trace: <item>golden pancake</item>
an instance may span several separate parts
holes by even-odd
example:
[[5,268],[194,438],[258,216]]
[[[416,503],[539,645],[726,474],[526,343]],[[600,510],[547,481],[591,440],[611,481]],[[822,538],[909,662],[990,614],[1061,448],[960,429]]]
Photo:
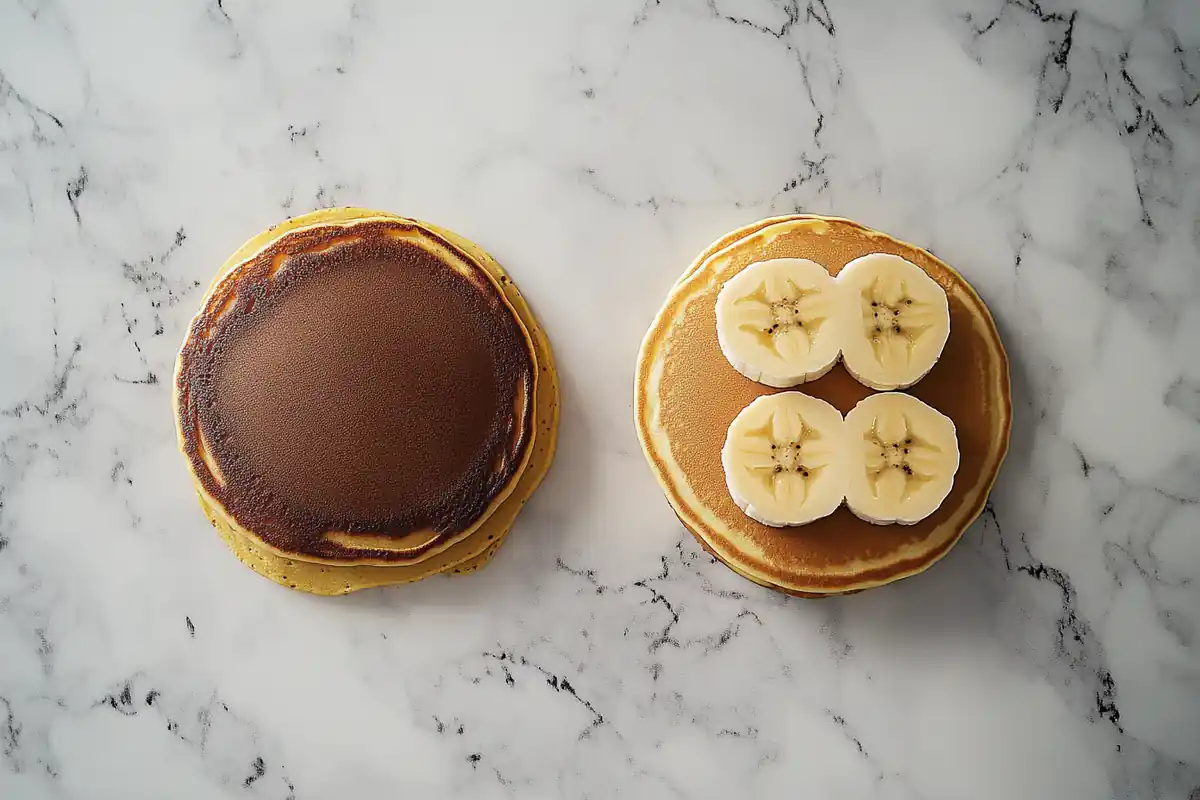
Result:
[[[798,596],[822,596],[878,586],[923,571],[947,553],[982,510],[1007,450],[1012,414],[1007,357],[988,309],[961,275],[927,252],[847,220],[800,215],[765,220],[728,234],[704,251],[676,284],[641,345],[635,381],[635,418],[639,437],[653,471],[679,518],[709,552],[749,580]],[[875,526],[854,516],[844,505],[831,515],[798,528],[772,528],[751,520],[736,506],[727,489],[720,454],[731,420],[755,398],[778,391],[743,377],[731,367],[719,348],[715,322],[715,300],[724,282],[752,263],[774,258],[806,258],[822,264],[834,275],[852,259],[874,252],[894,253],[918,265],[945,289],[950,304],[951,334],[939,362],[927,376],[906,391],[953,419],[958,432],[961,461],[952,491],[937,512],[913,525]],[[844,414],[872,391],[855,380],[838,364],[826,376],[794,388],[830,403]]]
[[[391,215],[359,209],[334,209],[306,215],[288,222],[254,238],[231,257],[214,287],[252,256],[294,231],[308,233],[317,227],[339,226],[344,230],[358,231],[358,224],[387,222],[386,228],[417,231],[435,238],[440,247],[451,248],[465,260],[469,258],[499,291],[525,333],[537,372],[530,395],[530,411],[524,458],[507,491],[496,499],[468,530],[417,554],[418,559],[382,561],[389,566],[362,564],[363,559],[339,563],[320,563],[309,554],[279,552],[238,522],[235,516],[213,498],[201,476],[193,475],[206,514],[238,557],[257,571],[286,586],[322,594],[339,594],[370,586],[412,581],[443,570],[469,571],[483,564],[499,545],[517,513],[544,476],[554,452],[558,416],[558,385],[549,344],[516,287],[494,260],[475,245],[446,230]],[[177,409],[186,407],[178,400],[187,384],[176,376]],[[181,448],[189,452],[183,421],[179,421]]]

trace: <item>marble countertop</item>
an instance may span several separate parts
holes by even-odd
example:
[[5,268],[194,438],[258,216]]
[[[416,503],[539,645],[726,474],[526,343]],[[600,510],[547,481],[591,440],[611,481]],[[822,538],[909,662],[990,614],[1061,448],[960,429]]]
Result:
[[[1200,5],[1191,0],[948,0],[924,3],[751,0],[653,0],[402,3],[199,0],[113,4],[12,0],[0,3],[0,798],[650,797],[999,798],[1200,798]],[[559,459],[497,559],[481,574],[327,600],[284,590],[238,565],[200,515],[174,442],[168,390],[174,353],[205,284],[228,253],[259,229],[312,208],[353,203],[432,219],[480,242],[515,275],[555,344],[565,393]],[[991,305],[1012,360],[1015,418],[1011,452],[987,510],[951,555],[923,576],[857,596],[814,602],[786,598],[742,581],[702,552],[675,520],[645,465],[630,419],[636,347],[667,290],[695,253],[731,227],[793,210],[844,215],[927,247],[962,271]]]

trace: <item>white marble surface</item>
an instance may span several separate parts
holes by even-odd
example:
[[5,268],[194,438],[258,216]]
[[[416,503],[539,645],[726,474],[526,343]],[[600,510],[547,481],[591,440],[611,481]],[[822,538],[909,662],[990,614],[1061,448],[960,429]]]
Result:
[[[429,797],[1189,798],[1200,788],[1200,8],[1194,0],[948,0],[939,3],[724,0],[573,2],[260,2],[248,0],[112,3],[0,1],[0,798]],[[331,600],[286,591],[240,567],[206,526],[174,448],[168,386],[175,349],[207,279],[244,238],[288,215],[336,203],[372,206],[437,220],[483,244],[515,274],[555,343],[566,393],[559,460],[509,542],[483,574]],[[992,306],[1013,361],[1016,414],[1011,453],[988,510],[949,558],[922,577],[864,595],[818,602],[790,600],[740,581],[683,535],[644,465],[632,428],[630,390],[636,347],[664,294],[691,257],[724,230],[793,209],[846,215],[928,247],[963,271]]]

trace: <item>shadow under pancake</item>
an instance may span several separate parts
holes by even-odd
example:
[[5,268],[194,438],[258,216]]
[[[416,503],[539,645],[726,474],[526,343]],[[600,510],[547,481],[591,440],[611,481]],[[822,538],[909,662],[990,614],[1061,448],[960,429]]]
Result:
[[991,527],[985,517],[980,517],[968,528],[958,546],[923,573],[920,580],[904,579],[872,591],[828,598],[826,602],[805,605],[819,607],[830,604],[853,622],[853,626],[878,643],[901,642],[905,647],[946,637],[958,640],[992,630],[994,625],[997,605],[1003,595],[1007,573],[1002,563],[991,559],[981,550],[980,543]]

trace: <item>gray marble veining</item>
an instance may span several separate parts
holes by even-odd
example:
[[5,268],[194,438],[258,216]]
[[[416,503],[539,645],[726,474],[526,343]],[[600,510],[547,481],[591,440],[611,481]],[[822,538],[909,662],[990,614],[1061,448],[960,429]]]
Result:
[[[8,0],[0,4],[0,798],[548,797],[1190,798],[1200,789],[1200,101],[1200,5],[1191,0],[942,0],[935,2],[765,0],[461,3]],[[286,592],[236,564],[198,512],[174,440],[168,400],[172,358],[207,282],[240,241],[290,214],[350,203],[436,220],[483,244],[515,275],[555,344],[565,393],[559,460],[495,562],[479,575],[328,600]],[[643,462],[630,421],[636,346],[664,295],[694,254],[729,228],[792,210],[842,214],[928,247],[965,274],[991,306],[1012,359],[1015,417],[1011,454],[986,512],[949,557],[923,576],[877,591],[818,603],[788,599],[744,582],[702,553],[675,521]]]

